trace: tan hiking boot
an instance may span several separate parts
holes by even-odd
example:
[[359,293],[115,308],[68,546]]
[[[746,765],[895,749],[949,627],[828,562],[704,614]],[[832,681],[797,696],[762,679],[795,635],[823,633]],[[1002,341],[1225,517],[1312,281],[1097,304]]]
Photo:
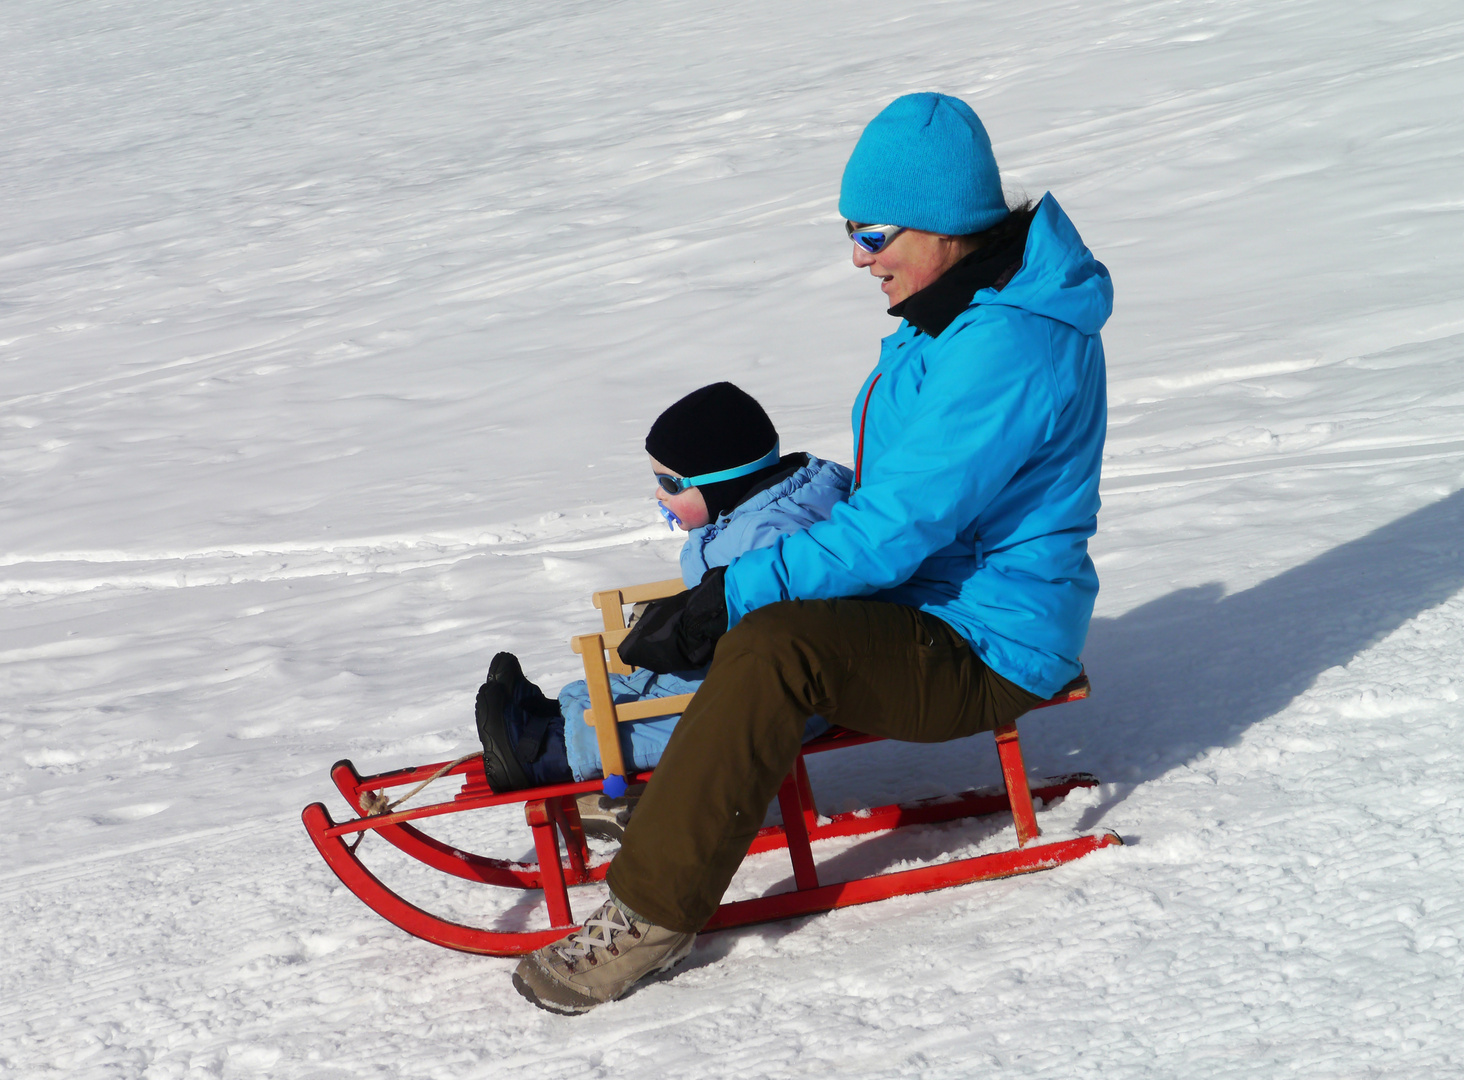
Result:
[[644,785],[635,785],[622,797],[612,799],[602,794],[592,793],[579,796],[576,801],[584,833],[588,837],[619,843],[623,842],[625,830]]
[[611,897],[573,935],[524,956],[513,976],[513,984],[524,997],[547,1011],[565,1014],[583,1013],[602,1003],[619,998],[644,977],[670,969],[689,955],[697,935],[669,930],[640,919]]

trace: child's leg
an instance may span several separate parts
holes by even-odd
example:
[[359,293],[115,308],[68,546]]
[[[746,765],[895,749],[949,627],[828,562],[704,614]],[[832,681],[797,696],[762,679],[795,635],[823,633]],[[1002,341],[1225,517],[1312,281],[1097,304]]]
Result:
[[586,781],[602,775],[595,730],[584,722],[584,715],[590,706],[588,687],[583,679],[568,684],[561,689],[558,699],[564,723],[564,737],[568,765],[576,781]]
[[[565,737],[569,766],[577,780],[589,780],[603,776],[595,728],[584,723],[584,715],[590,705],[587,687],[583,679],[566,685],[559,693],[559,703],[565,726]],[[658,761],[680,716],[669,716],[619,725],[617,732],[627,767],[637,771],[653,768]],[[618,704],[695,692],[700,680],[683,679],[673,675],[660,675],[641,669],[628,676],[610,675],[612,699]]]

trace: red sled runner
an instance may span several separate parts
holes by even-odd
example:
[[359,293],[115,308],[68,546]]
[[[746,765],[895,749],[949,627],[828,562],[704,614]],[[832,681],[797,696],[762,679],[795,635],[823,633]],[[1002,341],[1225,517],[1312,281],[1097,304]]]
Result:
[[[603,880],[609,862],[592,863],[575,798],[649,779],[650,772],[627,776],[616,731],[618,723],[683,712],[692,695],[614,704],[607,673],[629,673],[614,649],[627,634],[623,606],[674,594],[684,586],[675,580],[594,594],[606,628],[574,639],[571,645],[583,658],[592,705],[584,720],[595,727],[607,781],[561,784],[495,794],[487,784],[480,756],[363,777],[344,759],[332,768],[332,780],[359,817],[336,824],[322,803],[309,804],[301,814],[307,831],[331,870],[367,906],[404,931],[438,945],[479,954],[510,956],[532,951],[579,929],[570,906],[570,888]],[[1047,802],[1099,782],[1089,774],[1069,774],[1029,787],[1015,723],[994,732],[1005,792],[968,791],[959,795],[819,817],[804,760],[805,756],[882,740],[836,727],[805,746],[778,794],[783,824],[761,829],[748,854],[786,849],[792,862],[794,890],[722,904],[704,929],[708,931],[799,916],[910,894],[1049,869],[1122,841],[1109,830],[1051,843],[1033,843],[1040,835],[1033,798]],[[1017,845],[1012,849],[913,869],[822,884],[814,858],[815,843],[1003,812],[1013,815]],[[427,866],[465,880],[512,889],[542,890],[551,926],[538,930],[495,930],[470,927],[435,916],[394,893],[365,866],[356,852],[366,833],[373,833]],[[538,862],[520,863],[474,854],[432,837],[416,824],[429,818],[522,802]],[[383,793],[455,775],[465,780],[453,799],[397,811]],[[1037,709],[1086,698],[1091,690],[1086,675],[1080,675]]]

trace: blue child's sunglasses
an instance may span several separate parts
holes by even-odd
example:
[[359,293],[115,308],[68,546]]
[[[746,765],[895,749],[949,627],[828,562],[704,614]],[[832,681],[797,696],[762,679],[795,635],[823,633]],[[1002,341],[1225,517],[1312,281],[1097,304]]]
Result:
[[765,455],[753,462],[732,468],[715,472],[685,477],[678,477],[659,473],[655,474],[659,487],[669,495],[674,495],[693,487],[725,481],[754,473],[780,460],[779,444],[775,442],[774,447]]
[[860,225],[846,219],[845,226],[849,237],[862,249],[871,254],[875,254],[881,251],[907,227],[882,224]]

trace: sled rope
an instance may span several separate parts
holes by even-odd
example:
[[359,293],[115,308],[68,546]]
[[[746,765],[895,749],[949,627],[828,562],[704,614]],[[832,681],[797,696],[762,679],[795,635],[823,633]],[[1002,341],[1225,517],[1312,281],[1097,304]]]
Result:
[[[359,793],[360,803],[366,817],[373,817],[388,813],[420,792],[433,782],[463,763],[482,756],[482,751],[478,750],[464,755],[444,765],[436,772],[396,800],[389,800],[386,795],[378,791],[367,791]],[[367,833],[363,831],[350,846],[352,853]]]

